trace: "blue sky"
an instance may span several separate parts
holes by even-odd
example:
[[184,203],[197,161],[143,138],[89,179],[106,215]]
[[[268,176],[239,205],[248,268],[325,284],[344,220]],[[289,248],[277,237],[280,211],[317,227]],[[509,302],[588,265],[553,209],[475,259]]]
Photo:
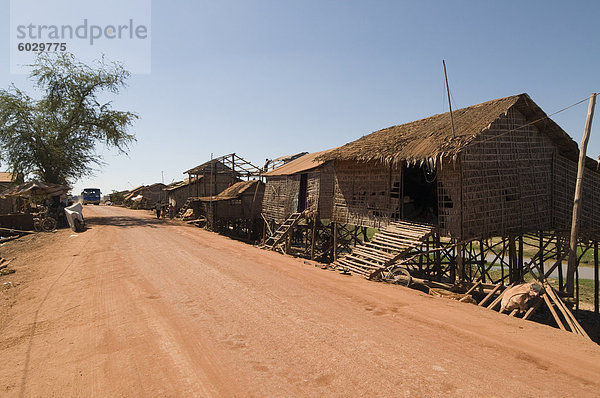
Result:
[[[418,1],[152,1],[152,73],[132,76],[129,87],[114,100],[115,108],[137,112],[140,118],[133,129],[138,141],[126,157],[98,147],[107,163],[95,176],[76,183],[74,193],[86,186],[96,186],[108,192],[161,181],[162,172],[166,183],[184,178],[182,172],[215,156],[234,152],[260,166],[265,159],[302,151],[316,151],[338,146],[381,128],[411,121],[449,110],[444,93],[442,58],[447,62],[454,107],[460,108],[492,99],[525,92],[549,114],[599,91],[600,41],[597,17],[600,13],[599,1]],[[0,0],[0,54],[0,87],[6,88],[11,82],[27,87],[25,77],[9,74],[9,0]],[[584,130],[587,102],[553,117],[578,143]],[[600,152],[600,129],[596,120],[587,154],[595,158]]]

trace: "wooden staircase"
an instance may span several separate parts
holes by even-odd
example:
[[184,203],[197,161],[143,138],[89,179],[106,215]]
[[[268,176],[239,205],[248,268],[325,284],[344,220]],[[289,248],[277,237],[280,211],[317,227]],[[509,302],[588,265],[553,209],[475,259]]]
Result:
[[285,240],[288,235],[299,222],[303,217],[303,213],[292,213],[289,218],[285,220],[283,224],[275,231],[273,235],[266,239],[264,243],[259,247],[267,250],[271,250],[280,249],[284,254],[286,250],[281,247],[285,244]]
[[186,211],[190,208],[190,204],[192,203],[193,199],[192,197],[189,197],[184,204],[179,210],[175,217],[176,218],[182,218]]
[[372,240],[354,248],[351,253],[338,259],[331,265],[335,268],[359,274],[364,276],[370,279],[376,276],[387,267],[393,264],[412,251],[422,245],[425,240],[434,232],[435,226],[431,225],[404,221],[400,221],[392,223],[385,228],[374,235]]

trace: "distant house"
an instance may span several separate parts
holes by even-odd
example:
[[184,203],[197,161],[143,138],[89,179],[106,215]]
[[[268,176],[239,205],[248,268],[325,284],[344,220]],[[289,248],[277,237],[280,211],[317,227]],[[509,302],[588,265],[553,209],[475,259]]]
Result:
[[10,172],[0,172],[0,192],[1,192],[9,188],[15,181],[15,174]]
[[188,204],[194,211],[194,217],[198,217],[201,210],[197,199],[201,197],[211,196],[215,196],[243,179],[257,178],[263,173],[261,169],[234,153],[231,153],[208,161],[184,172],[189,177],[180,183],[172,184],[169,188],[169,201],[176,209],[180,209],[185,204],[190,197],[195,199]]
[[129,191],[129,192],[124,199],[126,205],[133,207],[144,209],[151,209],[155,206],[157,202],[166,202],[165,194],[163,190],[166,186],[161,183],[157,183],[147,186],[140,186]]
[[214,195],[218,194],[232,185],[235,181],[232,182],[232,178],[230,173],[215,174],[212,179],[208,176],[202,175],[192,178],[191,183],[189,177],[184,180],[167,185],[164,189],[167,202],[173,206],[177,213],[190,197],[201,197],[213,194]]
[[318,161],[317,158],[331,151],[327,150],[303,155],[275,169],[263,174],[266,180],[265,193],[262,205],[262,211],[267,220],[280,223],[287,219],[291,214],[308,210],[318,211],[320,219],[331,219],[334,181],[333,162]]
[[[1,193],[10,188],[14,184],[15,180],[15,174],[8,172],[0,172],[0,193]],[[0,214],[5,214],[15,211],[15,206],[14,199],[8,198],[0,198]]]
[[261,204],[263,197],[265,184],[258,180],[252,180],[237,182],[216,196],[197,198],[200,203],[202,214],[206,217],[209,228],[213,230],[217,230],[221,232],[227,232],[231,230],[244,231],[246,236],[250,235],[251,231],[256,229],[258,224],[256,221],[260,219]]

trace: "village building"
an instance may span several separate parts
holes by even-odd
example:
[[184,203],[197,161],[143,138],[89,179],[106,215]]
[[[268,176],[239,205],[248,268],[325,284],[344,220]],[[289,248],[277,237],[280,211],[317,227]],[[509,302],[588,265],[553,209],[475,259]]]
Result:
[[[323,162],[333,162],[334,175],[332,223],[375,228],[379,231],[371,240],[358,246],[348,255],[336,258],[334,267],[371,278],[392,277],[400,269],[423,278],[478,289],[489,294],[480,304],[493,308],[500,305],[502,287],[521,282],[527,272],[541,282],[554,271],[559,269],[559,290],[565,290],[561,264],[567,254],[579,151],[576,142],[543,112],[526,93],[487,102],[455,111],[380,130],[324,154],[316,159]],[[585,170],[579,246],[581,251],[597,250],[600,220],[600,177],[596,162],[588,157]],[[525,248],[532,246],[535,254],[526,255]],[[502,270],[501,276],[491,271],[495,266]]]
[[157,203],[162,203],[166,202],[166,196],[163,190],[166,186],[162,183],[157,183],[150,185],[137,187],[131,190],[125,195],[124,200],[125,204],[130,207],[142,209],[153,209]]
[[202,197],[198,199],[201,207],[201,213],[205,218],[208,229],[233,237],[256,241],[262,232],[261,211],[261,204],[263,199],[265,184],[259,180],[249,180],[247,181],[239,181],[215,196]]

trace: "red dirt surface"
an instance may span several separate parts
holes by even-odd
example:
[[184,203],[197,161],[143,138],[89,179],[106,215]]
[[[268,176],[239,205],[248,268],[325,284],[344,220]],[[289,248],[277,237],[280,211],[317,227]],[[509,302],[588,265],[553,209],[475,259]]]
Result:
[[[301,261],[255,248],[197,228],[152,219],[149,213],[114,207],[84,207],[84,214],[91,228],[77,235],[68,230],[19,239],[0,248],[1,257],[17,257],[10,265],[17,273],[0,278],[0,357],[0,396],[66,396],[91,397],[120,396],[386,396],[591,397],[600,391],[600,349],[596,344],[557,329],[509,317],[468,304],[431,297],[416,291],[321,270]],[[2,288],[1,282],[15,281],[16,287]]]

